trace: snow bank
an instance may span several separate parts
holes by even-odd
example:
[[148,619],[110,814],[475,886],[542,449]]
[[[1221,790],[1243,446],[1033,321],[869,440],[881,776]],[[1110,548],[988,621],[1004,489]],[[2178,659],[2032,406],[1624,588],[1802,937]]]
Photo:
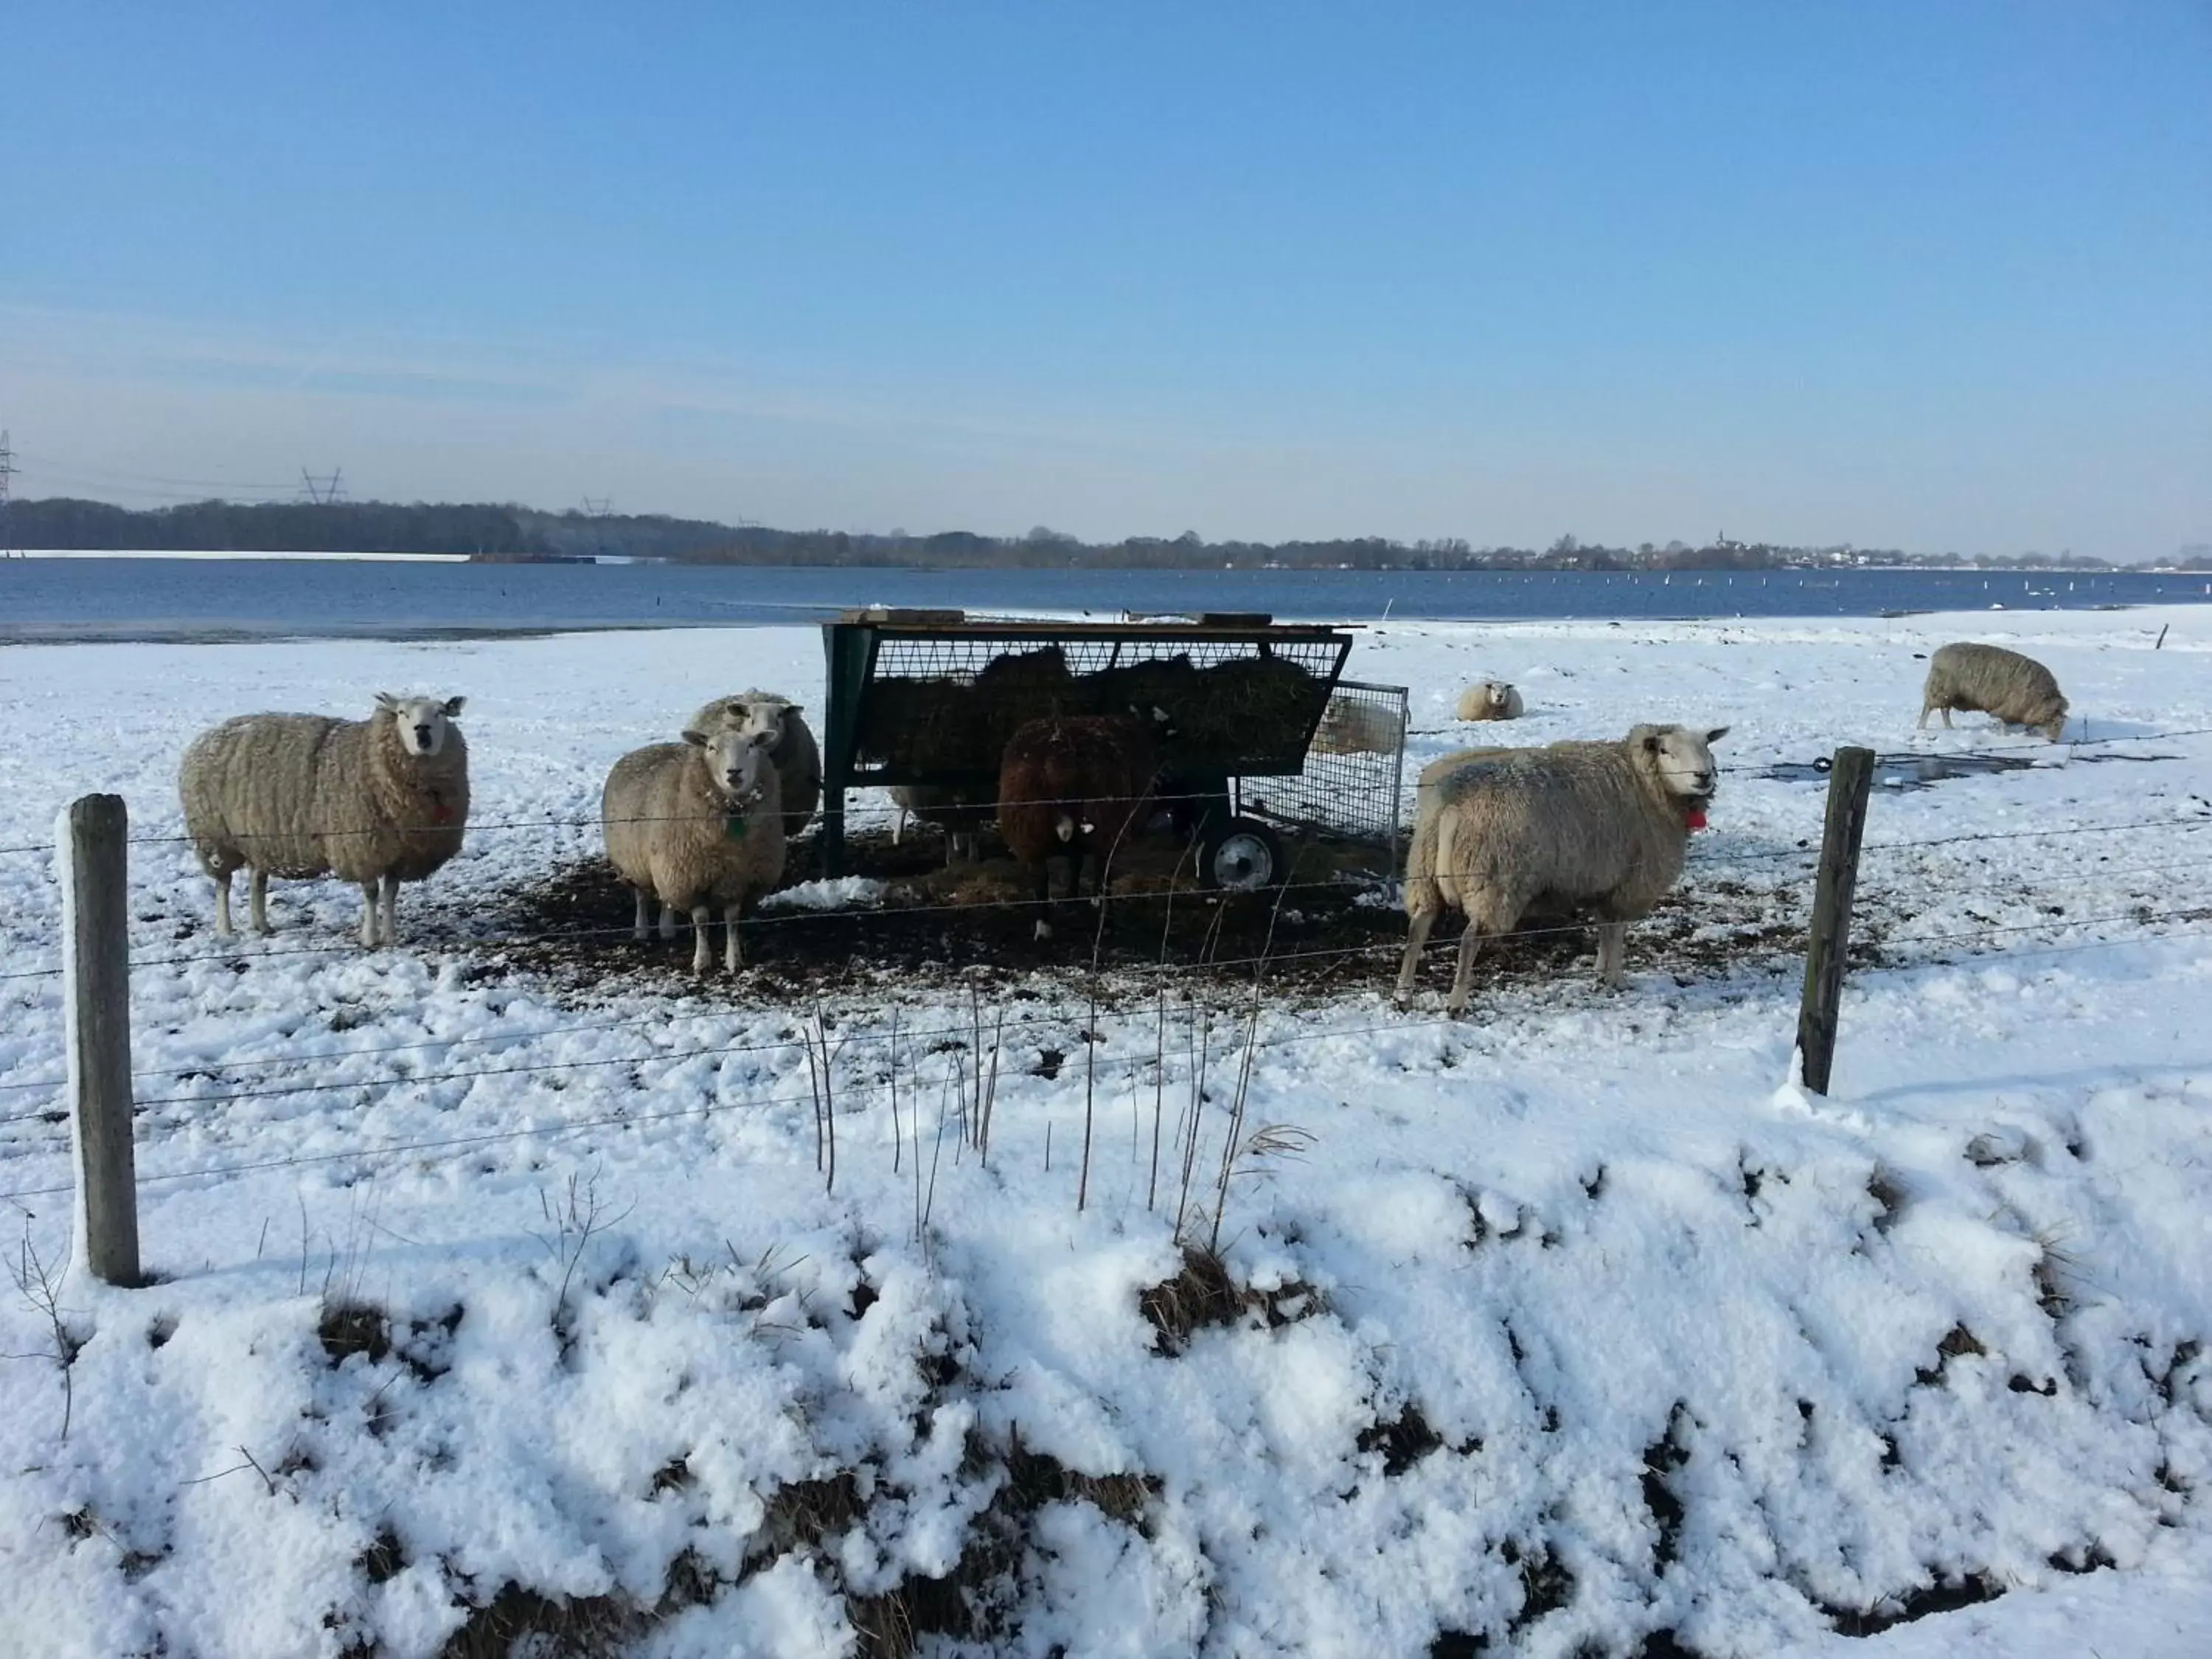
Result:
[[[988,1161],[975,1144],[974,1009],[950,990],[879,1000],[832,1003],[833,1186],[811,1066],[789,1012],[735,991],[562,993],[463,948],[343,954],[349,896],[309,884],[274,894],[276,938],[211,950],[205,890],[179,842],[133,848],[144,1291],[71,1285],[49,1319],[28,1267],[66,1249],[69,1208],[50,820],[75,793],[118,789],[142,836],[175,836],[175,755],[208,718],[255,707],[347,707],[376,683],[434,678],[470,693],[482,830],[425,892],[461,930],[473,902],[590,849],[598,781],[634,737],[581,712],[617,705],[660,730],[728,678],[729,635],[592,635],[497,643],[22,647],[0,654],[0,718],[42,740],[0,750],[0,1206],[28,1294],[1,1296],[0,1530],[10,1654],[417,1654],[535,1631],[657,1655],[925,1651],[1400,1654],[1846,1651],[1887,1654],[2175,1653],[2204,1627],[2212,1448],[2212,1057],[2205,1045],[2212,761],[2212,612],[2107,613],[1761,624],[1386,625],[1363,637],[1355,672],[1414,686],[1415,762],[1462,742],[1447,705],[1476,659],[1528,692],[1521,741],[1613,732],[1650,717],[1729,725],[1729,774],[1685,883],[1802,917],[1821,788],[1759,775],[1850,741],[1936,752],[2042,744],[1962,724],[1915,742],[1920,651],[1966,632],[2035,650],[2106,743],[2027,770],[1884,794],[1867,835],[1863,963],[1849,983],[1832,1097],[1784,1091],[1797,989],[1787,945],[1752,946],[1687,983],[1648,970],[1608,997],[1582,975],[1486,983],[1468,1022],[1389,1011],[1385,961],[1370,991],[1294,1005],[1224,987],[1207,1007],[1127,987],[1093,1022],[1081,985],[1037,979],[980,1016],[1001,1044]],[[819,660],[807,629],[746,635],[752,677],[805,694]],[[1242,1079],[1243,1119],[1211,1259],[1224,1134]]]

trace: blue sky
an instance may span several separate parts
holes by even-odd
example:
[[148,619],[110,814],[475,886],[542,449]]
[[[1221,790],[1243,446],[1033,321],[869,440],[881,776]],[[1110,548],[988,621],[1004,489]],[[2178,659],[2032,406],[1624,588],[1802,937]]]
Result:
[[50,6],[13,9],[0,107],[0,416],[24,458],[18,490],[155,503],[219,483],[251,495],[340,463],[355,494],[677,511],[790,526],[1276,537],[1370,533],[1519,543],[1746,536],[1976,552],[2072,550],[2137,560],[2212,538],[2212,12],[2203,0],[1783,5],[812,4],[593,8],[482,3],[465,7]]

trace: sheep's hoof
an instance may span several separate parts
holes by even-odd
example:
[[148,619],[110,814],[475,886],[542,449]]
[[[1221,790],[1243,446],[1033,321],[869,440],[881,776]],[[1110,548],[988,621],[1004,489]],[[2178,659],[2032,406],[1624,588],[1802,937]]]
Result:
[[1033,934],[1034,939],[1040,941],[1048,939],[1052,935],[1052,927],[1048,922],[1040,920],[1035,925]]

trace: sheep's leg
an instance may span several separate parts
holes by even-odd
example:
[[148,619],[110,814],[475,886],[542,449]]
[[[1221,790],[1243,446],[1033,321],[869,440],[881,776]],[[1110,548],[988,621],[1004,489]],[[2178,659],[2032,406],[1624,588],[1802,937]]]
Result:
[[1455,972],[1447,1006],[1447,1012],[1455,1018],[1463,1013],[1468,1000],[1473,966],[1482,941],[1481,932],[1471,917],[1459,943]]
[[672,905],[664,903],[661,908],[659,919],[658,930],[660,939],[665,941],[672,940],[676,935],[678,922],[678,912]]
[[1942,724],[1946,729],[1952,728],[1953,723],[1951,717],[1952,711],[1949,704],[1945,704],[1942,709]]
[[366,948],[374,948],[378,942],[377,934],[378,888],[376,881],[361,883],[363,902],[363,908],[359,941]]
[[725,970],[734,975],[743,968],[743,961],[739,926],[739,903],[733,902],[726,906],[724,912],[726,933]]
[[271,932],[267,915],[267,892],[268,877],[266,872],[258,868],[250,868],[249,872],[249,911],[251,926],[257,934],[266,934]]
[[396,874],[386,872],[380,878],[380,922],[381,941],[386,947],[397,947],[396,915],[397,896],[400,884]]
[[908,820],[908,809],[901,805],[895,818],[891,839],[894,846],[901,845],[903,830]]
[[652,897],[644,888],[633,889],[635,904],[633,933],[634,941],[642,943],[650,939],[653,920]]
[[1412,919],[1407,946],[1402,957],[1395,989],[1395,1000],[1401,1008],[1410,1003],[1413,994],[1419,959],[1433,927],[1437,914],[1433,908],[1417,913]]
[[1624,959],[1626,924],[1619,921],[1601,922],[1597,927],[1598,938],[1597,966],[1601,981],[1608,988],[1618,988],[1621,981]]
[[1035,939],[1042,940],[1051,937],[1052,929],[1049,919],[1050,900],[1049,896],[1051,859],[1049,854],[1039,860],[1036,867],[1035,892],[1036,915],[1033,933]]
[[234,933],[230,903],[232,882],[230,874],[227,872],[222,876],[214,878],[216,897],[215,930],[219,936],[228,937]]
[[1933,710],[1933,706],[1924,703],[1916,725],[1916,730],[1924,730],[1927,725],[1929,715]]
[[712,957],[708,939],[713,916],[712,906],[703,902],[692,906],[690,915],[695,932],[695,947],[691,967],[695,975],[704,975],[710,970]]

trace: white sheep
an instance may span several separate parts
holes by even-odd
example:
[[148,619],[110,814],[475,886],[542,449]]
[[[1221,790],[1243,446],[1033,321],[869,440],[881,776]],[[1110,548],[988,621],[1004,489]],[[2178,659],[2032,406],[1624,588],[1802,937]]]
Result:
[[786,850],[779,779],[766,733],[746,734],[731,724],[710,732],[688,726],[680,743],[647,745],[623,756],[611,770],[603,790],[602,829],[608,856],[620,878],[635,891],[635,938],[645,939],[653,900],[662,906],[662,933],[670,933],[676,908],[688,912],[696,931],[692,971],[703,975],[711,965],[709,933],[715,906],[724,912],[726,971],[735,972],[743,965],[738,926],[741,908],[750,900],[774,888],[783,874]]
[[1523,696],[1515,686],[1503,681],[1486,680],[1468,688],[1460,697],[1456,708],[1457,719],[1465,721],[1520,719],[1525,712]]
[[1454,750],[1424,765],[1419,774],[1417,789],[1421,795],[1432,794],[1443,778],[1464,766],[1476,761],[1523,752],[1515,748],[1494,745],[1481,745]]
[[1440,911],[1449,906],[1467,915],[1448,1011],[1455,1015],[1465,1009],[1474,960],[1483,939],[1505,935],[1539,902],[1594,907],[1599,916],[1598,970],[1607,987],[1620,982],[1626,925],[1645,915],[1681,873],[1687,834],[1701,824],[1716,782],[1710,744],[1725,734],[1725,726],[1700,733],[1680,726],[1639,725],[1616,742],[1571,742],[1486,756],[1447,773],[1421,793],[1403,894],[1412,925],[1395,989],[1401,1005],[1410,1000],[1420,952]]
[[1395,708],[1354,697],[1334,696],[1319,722],[1310,744],[1311,752],[1328,756],[1365,752],[1394,754],[1401,747],[1404,733],[1402,720]]
[[2029,657],[1999,647],[1973,642],[1952,642],[1932,653],[1923,690],[1923,706],[1917,726],[1924,729],[1929,713],[1941,709],[1945,727],[1950,726],[1952,710],[1987,712],[2002,723],[2039,729],[2054,744],[2063,737],[2069,706],[2049,668]]
[[250,916],[255,933],[269,933],[265,891],[270,876],[300,878],[331,875],[360,885],[365,900],[360,936],[363,946],[396,943],[396,895],[400,882],[423,879],[454,855],[462,845],[470,799],[466,744],[455,723],[465,701],[377,694],[375,710],[362,722],[301,714],[258,714],[234,718],[202,733],[186,748],[179,769],[179,790],[187,836],[216,889],[216,932],[231,933],[230,878],[240,867],[250,871]]
[[816,738],[802,716],[802,706],[773,691],[750,690],[715,699],[701,707],[686,724],[688,728],[709,732],[726,724],[749,736],[768,736],[779,779],[786,840],[795,838],[808,826],[817,807],[822,792],[822,766]]

